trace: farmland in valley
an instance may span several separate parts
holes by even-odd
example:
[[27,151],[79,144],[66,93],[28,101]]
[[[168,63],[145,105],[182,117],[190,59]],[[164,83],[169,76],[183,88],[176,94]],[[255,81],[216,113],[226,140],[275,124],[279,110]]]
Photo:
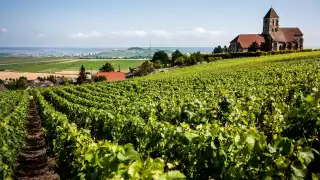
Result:
[[[223,60],[211,63],[192,66],[139,78],[119,82],[90,84],[33,90],[28,92],[34,99],[41,119],[45,128],[47,144],[57,159],[58,169],[67,169],[70,171],[58,171],[61,179],[75,178],[94,179],[122,178],[126,179],[187,178],[194,179],[309,179],[319,173],[320,158],[319,154],[320,106],[320,52],[315,52],[301,53],[250,58]],[[11,177],[24,134],[22,134],[27,112],[27,96],[25,92],[0,93],[1,101],[0,106],[5,108],[0,125],[0,145],[4,145],[0,152],[0,165],[4,167],[0,173],[5,177]],[[10,115],[12,104],[17,107]],[[9,133],[15,128],[19,129],[13,134]]]
[[144,60],[136,59],[125,59],[121,60],[105,59],[74,59],[66,58],[68,59],[54,58],[33,58],[20,57],[16,58],[0,58],[0,69],[3,70],[18,71],[18,72],[51,73],[65,71],[78,71],[83,64],[87,70],[93,69],[91,70],[96,71],[106,62],[110,62],[117,70],[120,65],[121,71],[125,72],[129,72],[129,67],[134,68],[141,64]]

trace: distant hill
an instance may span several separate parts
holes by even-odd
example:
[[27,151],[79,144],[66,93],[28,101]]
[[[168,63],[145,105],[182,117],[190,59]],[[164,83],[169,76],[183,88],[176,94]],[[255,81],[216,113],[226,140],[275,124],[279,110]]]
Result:
[[130,48],[126,49],[128,50],[146,50],[144,48],[136,47],[132,47]]

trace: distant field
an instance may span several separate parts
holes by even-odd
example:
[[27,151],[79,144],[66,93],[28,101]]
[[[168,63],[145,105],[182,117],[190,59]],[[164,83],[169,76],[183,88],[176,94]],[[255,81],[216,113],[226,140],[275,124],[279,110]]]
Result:
[[69,58],[53,57],[0,57],[0,65],[2,64],[6,64],[23,63],[32,63],[48,61],[54,61],[69,60],[73,58]]
[[121,72],[128,72],[130,67],[134,68],[141,64],[144,60],[130,59],[123,60],[103,59],[85,59],[87,60],[76,59],[46,58],[48,59],[40,58],[16,58],[8,59],[0,58],[0,70],[6,70],[24,72],[35,72],[50,73],[65,71],[78,71],[83,64],[87,71],[88,70],[97,71],[104,63],[108,61],[113,65],[117,71],[120,65]]

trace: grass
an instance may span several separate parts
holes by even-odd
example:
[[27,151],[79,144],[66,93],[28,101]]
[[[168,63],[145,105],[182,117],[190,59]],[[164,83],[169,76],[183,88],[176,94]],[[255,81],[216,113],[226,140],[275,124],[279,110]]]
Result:
[[320,58],[320,51],[316,51],[314,52],[304,52],[288,54],[275,55],[271,56],[254,57],[246,58],[226,59],[213,62],[209,63],[206,63],[194,66],[190,66],[182,68],[175,69],[170,71],[154,74],[139,78],[135,78],[134,81],[145,80],[172,79],[187,76],[198,76],[199,72],[204,73],[216,71],[223,69],[227,69],[229,68],[234,69],[241,68],[249,66],[261,66],[261,63],[265,63],[283,61],[292,60],[297,58],[302,60],[308,58]]
[[[70,71],[78,71],[83,64],[87,71],[91,70],[91,68],[93,72],[98,70],[105,62],[110,62],[117,71],[119,67],[119,65],[122,72],[127,72],[129,71],[129,67],[133,68],[138,66],[139,65],[144,61],[142,60],[133,59],[119,60],[102,59],[96,60],[97,59],[91,60],[66,59],[60,60],[55,58],[55,62],[45,62],[45,60],[41,60],[44,62],[39,62],[39,60],[34,60],[34,59],[27,61],[25,60],[27,59],[22,59],[22,62],[18,61],[19,63],[18,64],[0,65],[0,69],[3,70],[7,70],[23,72],[43,72],[47,73],[51,72]],[[15,60],[10,62],[13,63],[17,63],[17,59],[13,59]],[[0,64],[6,64],[1,62],[0,60]],[[76,60],[77,61],[72,61],[72,60]]]
[[23,63],[33,63],[47,61],[67,60],[71,60],[73,58],[69,58],[53,57],[0,57],[0,64],[6,64]]

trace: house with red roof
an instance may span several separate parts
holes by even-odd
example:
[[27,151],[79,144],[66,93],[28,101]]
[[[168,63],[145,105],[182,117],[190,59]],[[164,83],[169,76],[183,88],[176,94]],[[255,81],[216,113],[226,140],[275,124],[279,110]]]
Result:
[[127,79],[125,77],[125,73],[123,72],[101,72],[96,75],[97,77],[102,76],[104,76],[105,77],[107,81],[119,81]]
[[240,34],[230,42],[229,51],[232,52],[246,52],[251,44],[256,41],[260,46],[262,42],[266,42],[265,43],[267,50],[275,50],[273,51],[282,50],[302,50],[304,41],[303,37],[303,33],[301,31],[298,27],[290,27],[280,28],[279,21],[279,16],[272,7],[268,12],[263,19],[263,32],[260,34]]

